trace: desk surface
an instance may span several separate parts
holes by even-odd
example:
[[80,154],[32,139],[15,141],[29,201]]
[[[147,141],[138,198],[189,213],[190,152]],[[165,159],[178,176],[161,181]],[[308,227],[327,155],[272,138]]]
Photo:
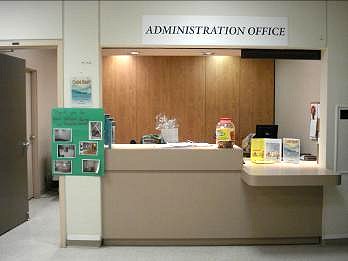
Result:
[[[231,149],[218,149],[216,144],[200,143],[171,143],[167,144],[112,144],[112,145],[111,149],[116,150],[212,150],[227,151],[231,151]],[[240,150],[239,146],[234,146],[235,151],[236,150]]]
[[251,186],[312,186],[335,185],[339,185],[341,180],[341,175],[335,173],[334,171],[322,168],[315,162],[311,161],[300,161],[300,164],[288,163],[260,164],[252,163],[249,159],[245,159],[241,175],[242,180]]

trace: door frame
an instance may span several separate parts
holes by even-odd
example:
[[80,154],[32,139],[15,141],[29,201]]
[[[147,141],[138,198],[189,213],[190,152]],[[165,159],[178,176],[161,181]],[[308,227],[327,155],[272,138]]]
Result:
[[[0,40],[0,49],[5,49],[9,50],[14,49],[19,49],[23,48],[28,49],[43,49],[52,47],[57,50],[57,107],[64,107],[64,89],[63,82],[64,84],[63,71],[63,40],[54,39],[56,40]],[[60,247],[66,247],[66,234],[67,236],[66,227],[66,209],[65,186],[65,176],[59,176],[59,210],[60,232]]]
[[30,136],[32,135],[36,137],[30,141],[32,148],[32,153],[31,157],[32,163],[32,173],[33,193],[33,198],[39,198],[41,194],[41,190],[40,186],[41,182],[41,178],[38,172],[38,110],[37,103],[38,99],[37,94],[37,70],[30,68],[26,68],[26,73],[30,73],[30,82],[31,88],[30,92],[31,108],[31,131]]

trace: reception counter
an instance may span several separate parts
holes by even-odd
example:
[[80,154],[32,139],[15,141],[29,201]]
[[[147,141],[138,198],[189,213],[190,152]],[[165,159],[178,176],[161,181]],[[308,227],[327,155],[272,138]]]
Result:
[[[102,206],[103,240],[105,245],[214,245],[259,244],[308,243],[318,243],[321,237],[322,221],[322,200],[323,196],[322,183],[294,186],[283,184],[279,186],[256,186],[248,184],[247,175],[251,175],[252,165],[249,161],[243,168],[242,150],[238,147],[231,149],[218,149],[214,146],[210,147],[183,148],[177,149],[169,148],[163,145],[113,145],[112,149],[105,150],[105,175],[102,179]],[[336,184],[331,181],[330,185]]]

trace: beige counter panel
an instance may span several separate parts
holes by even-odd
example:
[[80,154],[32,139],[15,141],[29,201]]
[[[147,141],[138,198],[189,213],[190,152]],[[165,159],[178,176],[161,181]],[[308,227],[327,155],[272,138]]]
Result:
[[125,144],[113,145],[113,149],[105,149],[105,170],[150,170],[154,171],[165,170],[240,170],[242,165],[242,151],[239,147],[235,146],[234,149],[218,149],[215,147],[189,148],[166,148],[165,145],[150,145],[136,144],[132,145]]
[[322,188],[316,187],[252,188],[239,179],[239,172],[153,172],[111,172],[107,171],[102,183],[103,197],[103,239],[191,239],[274,238],[321,237]]
[[[207,244],[211,245],[218,244],[294,243],[318,242],[321,235],[322,197],[322,187],[316,186],[286,187],[251,187],[241,180],[242,155],[233,150],[199,149],[126,149],[116,148],[106,153],[106,173],[102,180],[102,205],[103,237],[105,244],[185,244]],[[157,164],[147,162],[157,159]],[[126,158],[131,157],[132,161]]]
[[331,170],[320,168],[316,162],[302,161],[298,164],[290,163],[260,164],[253,163],[248,159],[246,159],[242,170],[241,177],[244,182],[251,186],[329,186],[333,186],[341,184],[341,175],[337,174]]

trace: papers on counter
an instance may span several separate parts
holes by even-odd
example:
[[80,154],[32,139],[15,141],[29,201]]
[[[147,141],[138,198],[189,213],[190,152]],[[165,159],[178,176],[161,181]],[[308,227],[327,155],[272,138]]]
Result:
[[169,143],[165,144],[162,148],[181,148],[198,147],[211,147],[216,145],[214,144],[204,143],[200,143],[184,142],[181,142],[177,143]]

